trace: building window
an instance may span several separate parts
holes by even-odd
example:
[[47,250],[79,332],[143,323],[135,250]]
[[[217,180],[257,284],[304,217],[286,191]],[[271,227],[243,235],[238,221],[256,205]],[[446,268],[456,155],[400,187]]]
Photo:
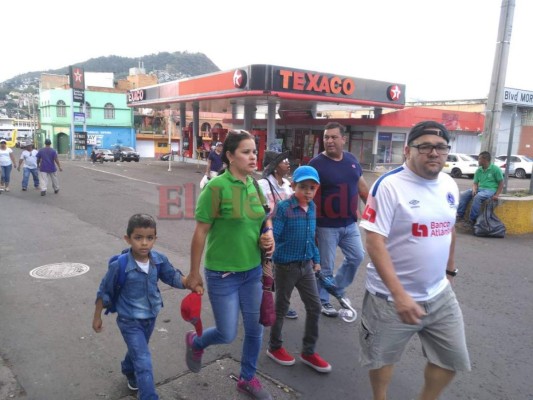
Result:
[[60,100],[56,103],[57,108],[56,109],[56,116],[59,117],[66,117],[66,104],[64,101]]
[[108,103],[104,105],[104,119],[115,119],[115,109],[113,105],[114,104]]
[[[90,103],[86,102],[85,103],[85,117],[86,119],[91,118],[91,107]],[[79,110],[79,112],[83,112],[83,105],[80,105]]]

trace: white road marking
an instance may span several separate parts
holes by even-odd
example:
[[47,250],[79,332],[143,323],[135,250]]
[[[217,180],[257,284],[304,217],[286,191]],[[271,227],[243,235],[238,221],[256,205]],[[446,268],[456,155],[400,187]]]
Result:
[[158,183],[144,180],[131,177],[116,173],[107,171],[103,171],[95,168],[86,167],[86,166],[72,164],[77,167],[98,172],[112,175],[120,177],[131,180],[145,183],[155,185],[160,187],[161,183]]

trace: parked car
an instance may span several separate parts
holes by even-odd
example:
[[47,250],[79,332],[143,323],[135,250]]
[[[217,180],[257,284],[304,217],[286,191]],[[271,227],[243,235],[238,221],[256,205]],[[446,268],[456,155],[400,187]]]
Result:
[[20,136],[16,138],[16,142],[15,146],[18,148],[24,148],[29,144],[33,144],[32,138],[24,136],[25,137]]
[[[506,172],[505,171],[506,164],[504,160],[496,159],[498,158],[493,158],[492,161],[494,164],[502,169],[502,173]],[[511,162],[511,164],[509,167],[508,175],[512,176],[513,174],[514,176],[514,166]],[[470,156],[476,160],[478,160],[479,156],[479,154],[470,154]]]
[[470,156],[466,154],[460,153],[449,153],[446,162],[442,171],[449,174],[454,178],[458,178],[466,174],[469,177],[473,177],[476,171],[479,166],[477,161]]
[[108,149],[96,149],[95,152],[97,157],[97,161],[103,162],[106,161],[114,162],[115,161],[115,157],[112,151]]
[[113,150],[113,154],[115,155],[115,159],[117,160],[130,162],[131,161],[139,162],[140,158],[140,157],[139,153],[134,150],[133,148],[125,146],[116,146]]
[[[533,168],[533,158],[523,155],[511,155],[510,160],[510,175],[512,167],[512,174],[517,178],[524,179],[527,175],[531,176]],[[506,155],[500,155],[494,159],[501,161],[504,165],[508,161]]]

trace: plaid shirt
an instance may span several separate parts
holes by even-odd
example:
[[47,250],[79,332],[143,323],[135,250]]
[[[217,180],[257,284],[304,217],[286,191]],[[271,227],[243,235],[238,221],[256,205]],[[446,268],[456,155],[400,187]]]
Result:
[[316,219],[316,208],[313,201],[310,202],[306,213],[299,205],[294,195],[288,199],[280,201],[277,205],[273,215],[273,232],[276,245],[272,260],[276,263],[281,264],[300,261],[312,260],[314,264],[320,264],[320,257],[318,249],[315,243]]

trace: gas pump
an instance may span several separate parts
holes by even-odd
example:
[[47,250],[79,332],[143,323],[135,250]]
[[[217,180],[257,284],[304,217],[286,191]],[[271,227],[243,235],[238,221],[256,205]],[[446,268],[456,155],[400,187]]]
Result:
[[183,157],[190,158],[192,158],[191,153],[192,155],[192,129],[186,127],[182,129],[182,153]]
[[267,137],[267,131],[265,130],[252,130],[250,133],[255,137],[256,147],[256,148],[258,152],[257,158],[257,162],[258,170],[262,170],[263,168],[263,162],[264,154],[266,149]]

